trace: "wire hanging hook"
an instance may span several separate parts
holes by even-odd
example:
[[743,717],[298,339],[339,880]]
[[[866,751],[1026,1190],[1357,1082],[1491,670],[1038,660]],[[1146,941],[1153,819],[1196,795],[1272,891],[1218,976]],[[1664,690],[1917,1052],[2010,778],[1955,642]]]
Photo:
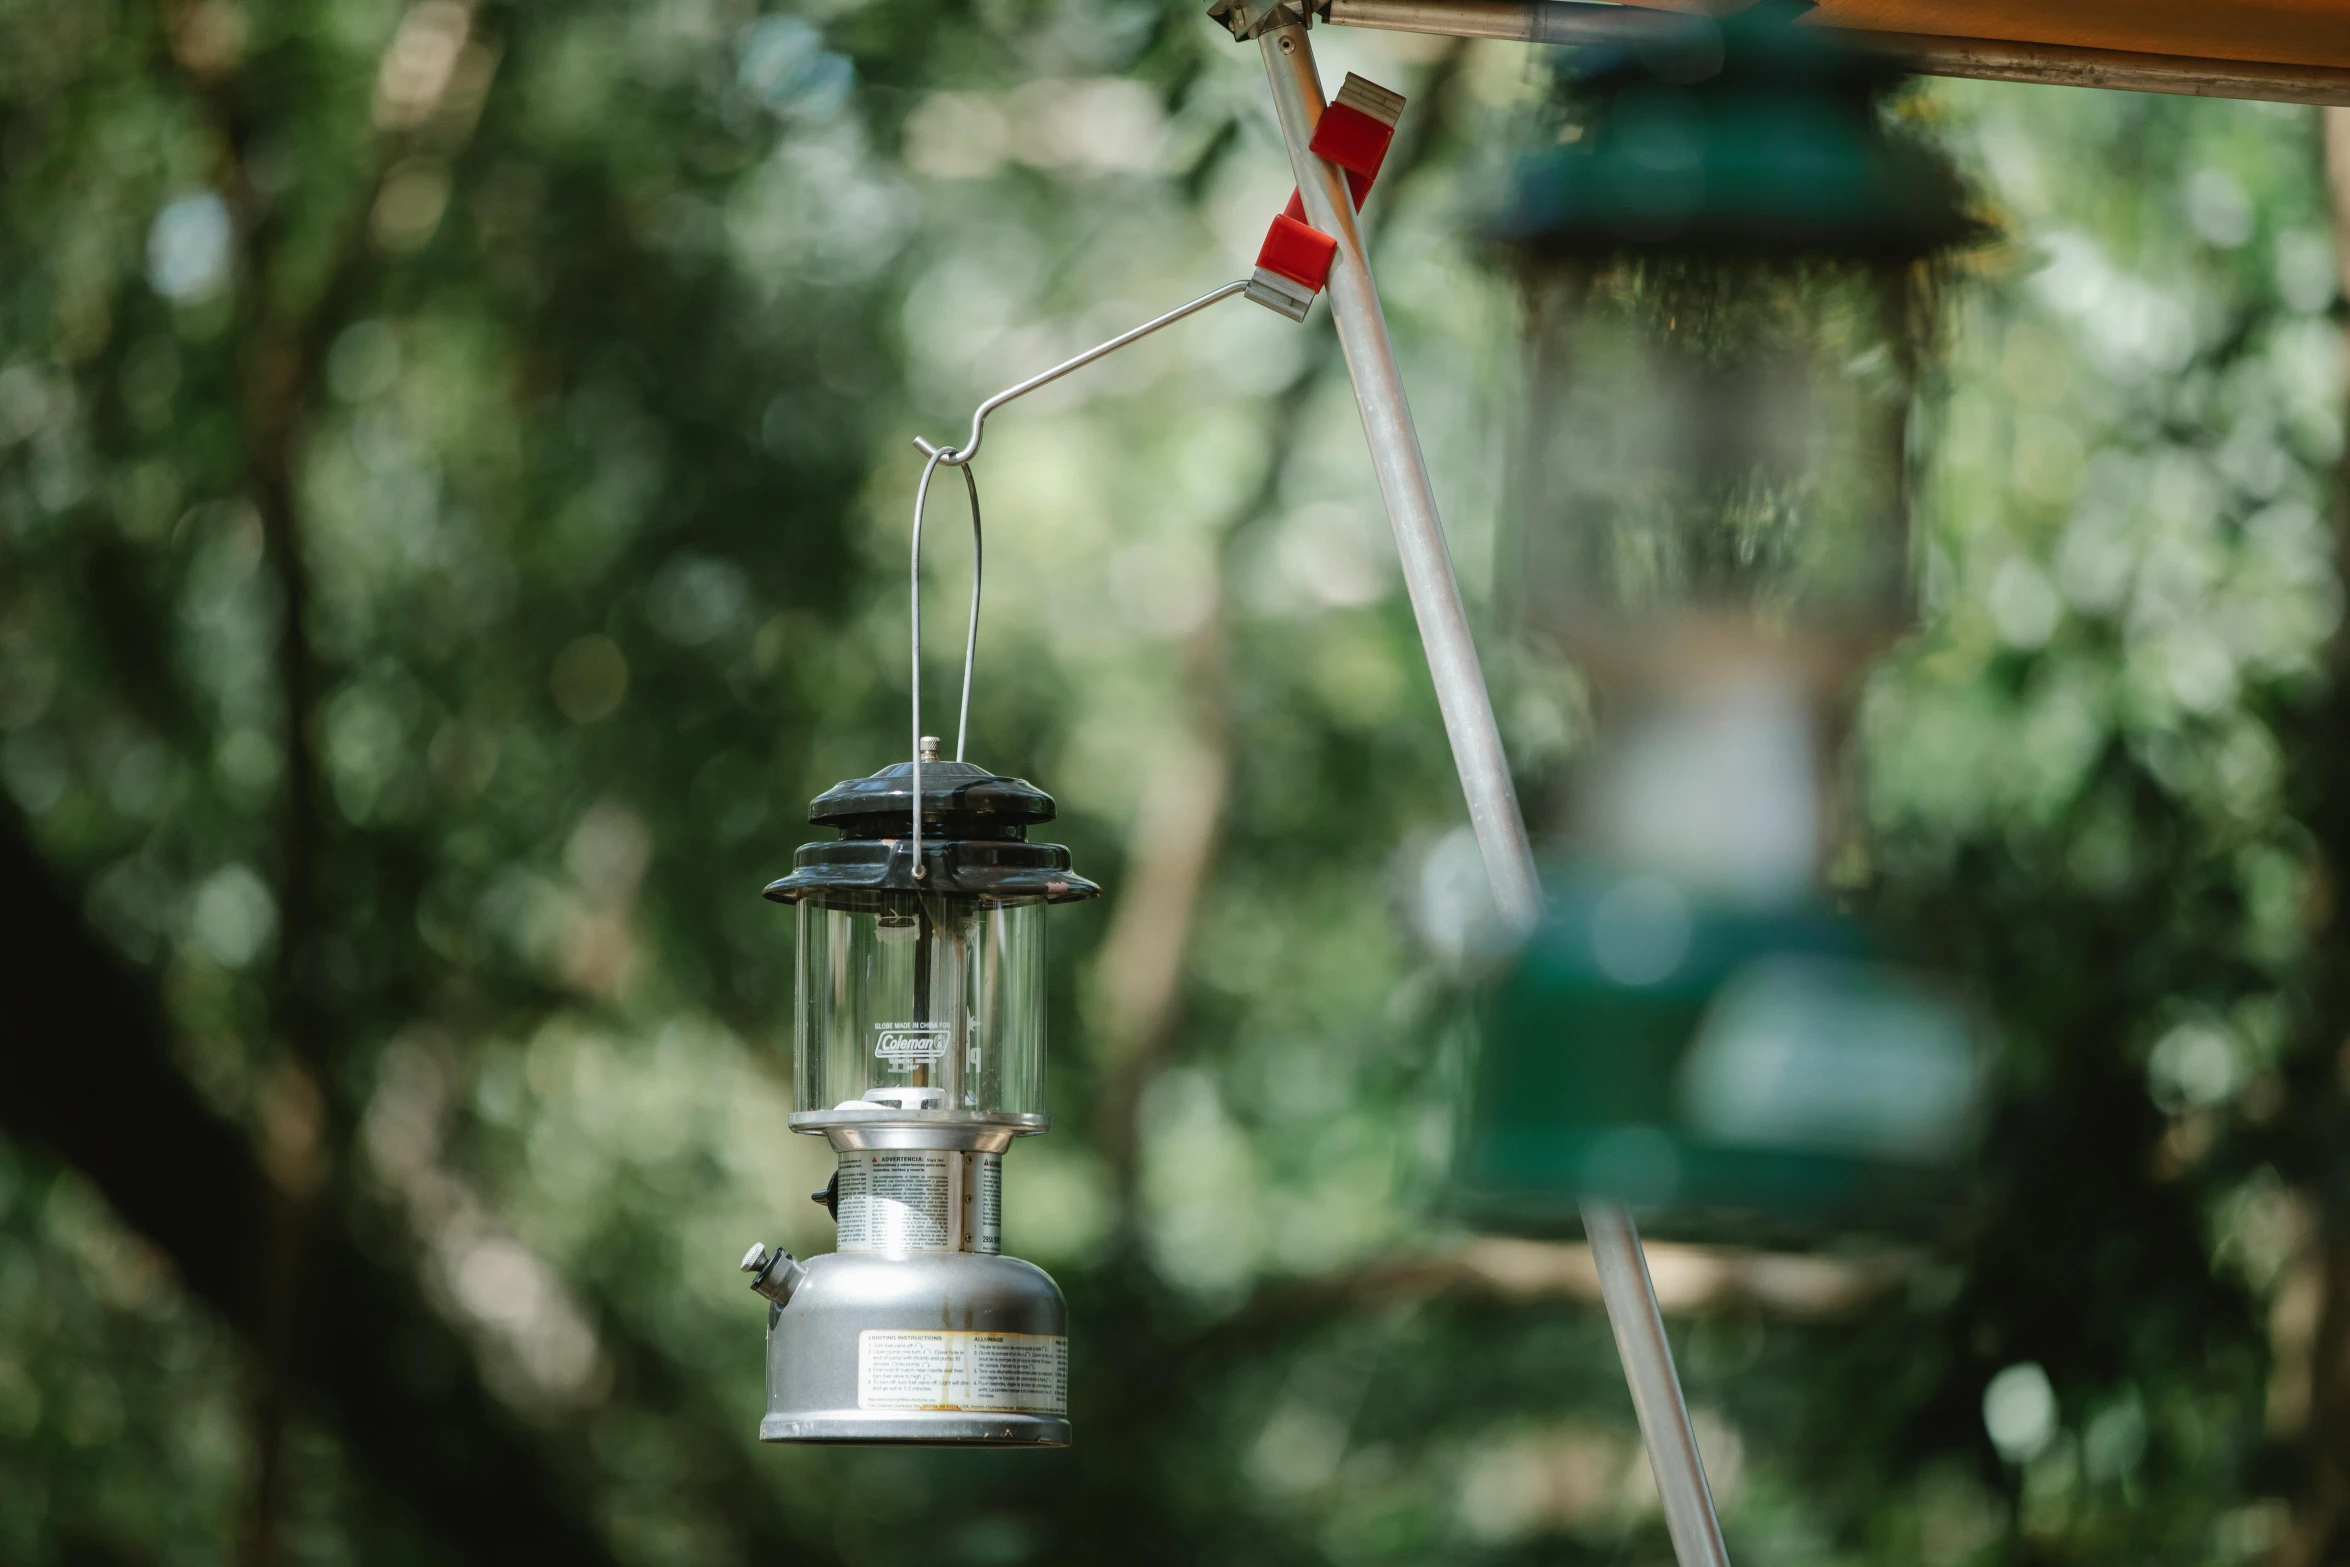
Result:
[[919,436],[913,443],[935,463],[963,466],[972,462],[983,438],[985,421],[990,413],[1005,404],[1042,387],[1110,353],[1223,300],[1251,289],[1250,279],[1233,281],[1060,363],[987,399],[975,410],[967,440],[960,446],[939,447]]
[[[912,732],[912,851],[914,880],[927,879],[922,852],[922,830],[924,741],[921,709],[922,617],[921,553],[927,493],[937,467],[950,456],[946,451],[931,452],[917,488],[913,517],[910,575],[910,680]],[[965,747],[983,577],[983,537],[980,504],[974,471],[967,459],[959,464],[967,488],[971,516],[974,557],[954,758],[958,762],[965,760]]]

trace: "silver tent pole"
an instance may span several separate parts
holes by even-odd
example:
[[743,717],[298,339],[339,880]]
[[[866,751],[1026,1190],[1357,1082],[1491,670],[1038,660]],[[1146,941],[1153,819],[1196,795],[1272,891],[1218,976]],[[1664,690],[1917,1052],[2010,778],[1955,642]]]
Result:
[[[1530,931],[1542,912],[1535,866],[1383,313],[1342,170],[1312,154],[1309,144],[1326,102],[1305,25],[1269,27],[1258,35],[1283,136],[1309,223],[1337,241],[1327,292],[1438,700],[1497,907],[1515,930]],[[1663,1504],[1667,1526],[1681,1567],[1728,1567],[1728,1559],[1640,1243],[1629,1213],[1614,1203],[1585,1203],[1584,1216],[1605,1303]]]
[[1342,171],[1312,154],[1308,145],[1325,105],[1305,26],[1274,27],[1258,38],[1308,222],[1338,242],[1326,288],[1439,704],[1497,906],[1520,930],[1531,928],[1542,907],[1534,862],[1442,529],[1420,445]]

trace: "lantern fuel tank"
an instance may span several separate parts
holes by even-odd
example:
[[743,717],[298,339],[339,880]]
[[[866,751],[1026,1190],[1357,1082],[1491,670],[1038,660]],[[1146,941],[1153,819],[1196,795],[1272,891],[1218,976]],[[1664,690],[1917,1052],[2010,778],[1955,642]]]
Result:
[[1044,1270],[1000,1253],[1001,1161],[1015,1140],[1048,1129],[1043,1097],[1046,905],[1097,896],[1061,846],[1028,841],[1028,829],[1053,819],[1052,798],[1024,781],[934,757],[926,745],[920,768],[904,762],[833,787],[811,804],[810,819],[840,836],[799,848],[793,872],[766,888],[766,897],[798,908],[794,1131],[828,1138],[839,1165],[819,1199],[836,1218],[836,1250],[803,1261],[758,1245],[742,1263],[769,1307],[765,1441],[1051,1446],[1068,1443],[1066,1306]]

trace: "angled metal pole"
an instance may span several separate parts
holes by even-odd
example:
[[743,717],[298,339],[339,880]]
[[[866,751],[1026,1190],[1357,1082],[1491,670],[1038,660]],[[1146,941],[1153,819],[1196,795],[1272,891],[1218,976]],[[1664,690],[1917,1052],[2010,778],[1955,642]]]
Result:
[[1533,858],[1439,519],[1429,477],[1342,171],[1312,154],[1308,145],[1326,104],[1304,25],[1273,28],[1259,38],[1284,136],[1309,224],[1337,240],[1337,252],[1326,287],[1439,704],[1495,899],[1506,918],[1529,929],[1541,910]]
[[[1327,291],[1450,743],[1497,906],[1516,930],[1530,930],[1542,912],[1534,861],[1381,307],[1343,172],[1310,152],[1310,141],[1326,104],[1305,25],[1270,27],[1257,37],[1308,222],[1338,242]],[[1728,1567],[1728,1559],[1643,1253],[1630,1215],[1616,1204],[1586,1203],[1583,1211],[1604,1298],[1680,1567]]]

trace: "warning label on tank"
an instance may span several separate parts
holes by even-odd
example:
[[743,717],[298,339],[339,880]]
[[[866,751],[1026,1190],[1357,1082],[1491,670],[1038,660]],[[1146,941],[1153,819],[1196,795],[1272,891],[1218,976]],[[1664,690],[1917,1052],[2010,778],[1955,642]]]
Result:
[[999,1154],[987,1153],[972,1155],[966,1163],[965,1228],[968,1250],[996,1255],[1001,1249],[1001,1167]]
[[993,1253],[999,1249],[1001,1160],[998,1154],[935,1149],[844,1150],[838,1168],[836,1247],[844,1251],[917,1252],[967,1250]]
[[1067,1409],[1067,1340],[1059,1336],[972,1332],[867,1330],[859,1334],[859,1407],[866,1409],[916,1409],[1065,1414]]
[[961,1156],[955,1151],[921,1149],[856,1152],[841,1158],[836,1244],[841,1250],[938,1251],[958,1249],[955,1227]]

